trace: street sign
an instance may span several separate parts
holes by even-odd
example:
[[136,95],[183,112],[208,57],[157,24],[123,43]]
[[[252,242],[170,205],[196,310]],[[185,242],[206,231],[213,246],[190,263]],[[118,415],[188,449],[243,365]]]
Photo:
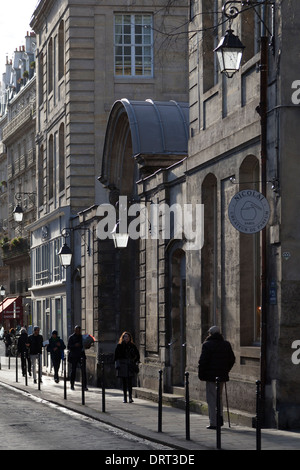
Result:
[[230,202],[228,209],[228,215],[231,223],[239,232],[250,234],[259,232],[265,227],[268,222],[270,215],[270,209],[268,201],[260,192],[251,189],[247,189],[241,191],[234,195]]

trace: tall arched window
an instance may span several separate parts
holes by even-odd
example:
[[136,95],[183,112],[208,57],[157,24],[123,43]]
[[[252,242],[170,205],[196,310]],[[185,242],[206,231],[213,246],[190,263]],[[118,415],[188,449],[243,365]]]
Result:
[[54,194],[54,142],[53,135],[51,135],[49,139],[49,146],[48,161],[49,189],[49,199],[53,198]]
[[[260,341],[260,306],[261,302],[260,283],[260,233],[250,234],[240,233],[240,326],[240,338],[241,346],[249,346],[258,345]],[[245,158],[240,168],[239,181],[239,190],[251,188],[259,191],[259,160],[254,156],[250,155]]]
[[65,72],[65,48],[64,27],[64,23],[63,19],[60,23],[58,35],[58,79],[60,80],[63,76]]
[[216,314],[217,308],[217,276],[218,272],[217,255],[217,180],[215,176],[210,173],[205,178],[202,185],[202,203],[205,207],[204,214],[204,244],[201,250],[201,317],[202,341],[203,341],[210,326],[217,322]]
[[38,184],[38,204],[39,206],[43,205],[44,201],[43,186],[43,176],[42,178],[43,173],[43,169],[44,151],[44,146],[42,145],[39,150],[38,159],[38,171],[39,177],[37,178]]
[[63,122],[60,126],[59,131],[59,192],[63,191],[65,188],[65,135],[64,126]]
[[42,52],[41,54],[38,61],[38,68],[39,66],[38,73],[39,77],[38,84],[38,99],[39,105],[42,105],[43,101],[43,93],[44,75],[44,56]]
[[48,73],[48,92],[50,93],[53,89],[53,42],[52,38],[51,38],[48,45],[48,55],[47,59]]

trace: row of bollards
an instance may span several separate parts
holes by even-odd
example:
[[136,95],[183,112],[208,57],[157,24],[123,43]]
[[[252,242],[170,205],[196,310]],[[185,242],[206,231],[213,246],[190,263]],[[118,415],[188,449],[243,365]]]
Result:
[[[221,401],[221,395],[222,391],[220,379],[216,377],[216,448],[221,451],[221,428],[222,424]],[[256,450],[261,450],[261,381],[256,381],[256,418],[255,422],[256,432]],[[189,385],[189,373],[185,371],[185,428],[186,440],[190,440],[190,408]],[[163,371],[159,369],[158,400],[158,432],[162,433],[163,399]],[[80,364],[81,368],[81,399],[82,405],[85,405],[85,390],[86,386],[85,379],[85,365],[83,359]],[[105,399],[105,365],[103,361],[101,362],[102,378],[102,411],[104,414],[106,408]],[[63,360],[64,394],[64,399],[67,399],[67,384],[68,380],[67,375],[67,369],[66,356]],[[42,375],[41,354],[38,354],[38,390],[41,390],[41,379]],[[25,383],[26,387],[28,384],[28,377],[27,356],[25,352],[23,358],[25,367],[22,367],[24,373]],[[16,382],[18,382],[18,356],[16,356]],[[10,370],[10,356],[8,359],[8,367]],[[228,420],[229,418],[229,410],[228,412]]]
[[[185,371],[185,422],[186,440],[190,440],[190,410],[189,387],[189,373]],[[163,371],[159,369],[159,376],[158,399],[158,432],[162,432],[162,414],[163,388],[162,381],[163,383],[162,377]]]
[[[216,446],[217,450],[221,450],[221,427],[223,423],[222,421],[221,404],[221,383],[218,377],[216,379]],[[256,418],[255,422],[256,432],[256,450],[261,450],[261,382],[257,380],[256,385]],[[186,440],[190,440],[190,411],[189,388],[189,374],[187,371],[185,374],[185,422]],[[158,400],[158,432],[162,432],[162,405],[163,397],[162,370],[159,370]],[[227,389],[226,391],[226,399],[227,397]],[[229,416],[229,409],[228,412],[228,420]]]
[[[80,369],[81,367],[81,401],[82,405],[85,405],[85,391],[86,387],[85,378],[85,365],[83,360],[81,360]],[[63,386],[64,394],[64,399],[67,400],[67,383],[69,379],[67,377],[67,361],[65,356],[63,359],[63,370],[64,388]],[[105,378],[104,362],[101,363],[102,369],[102,412],[105,412],[105,385],[104,376]],[[24,361],[24,366],[22,367],[22,371],[24,376],[25,382],[25,386],[28,387],[28,379],[27,354],[28,353],[24,352],[24,356],[20,359]],[[42,355],[38,353],[38,373],[37,371],[38,378],[37,382],[38,386],[38,390],[41,390],[42,376],[42,367],[41,363]],[[18,360],[19,356],[18,355],[15,357],[16,361],[15,369],[16,377],[16,381],[18,384],[19,374],[19,368]],[[11,356],[8,356],[8,368],[10,371],[11,365]],[[0,371],[2,366],[0,361]]]

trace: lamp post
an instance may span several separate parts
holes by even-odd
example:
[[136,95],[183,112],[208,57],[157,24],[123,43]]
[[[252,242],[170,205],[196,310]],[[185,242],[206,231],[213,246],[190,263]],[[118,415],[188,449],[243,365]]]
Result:
[[2,284],[0,288],[1,302],[1,310],[2,316],[1,314],[2,318],[2,326],[4,327],[3,309],[3,299],[5,295],[5,288]]
[[[261,192],[266,198],[267,169],[266,165],[267,161],[267,97],[268,75],[268,46],[273,46],[272,41],[269,43],[266,33],[267,28],[266,23],[266,5],[271,5],[274,13],[274,1],[263,0],[261,1],[250,1],[233,0],[225,2],[223,6],[223,13],[228,18],[230,26],[232,22],[243,10],[239,10],[236,5],[244,6],[245,5],[250,8],[262,7],[263,13],[261,18],[262,26],[260,41],[261,46],[260,51],[260,104],[258,110],[261,120]],[[266,371],[267,361],[266,363],[267,319],[267,272],[266,227],[261,230],[261,360],[260,364],[261,386],[261,399],[265,400]],[[230,27],[216,49],[214,50],[217,54],[220,67],[220,71],[230,78],[238,71],[240,66],[244,47],[241,43],[238,37],[234,36]]]

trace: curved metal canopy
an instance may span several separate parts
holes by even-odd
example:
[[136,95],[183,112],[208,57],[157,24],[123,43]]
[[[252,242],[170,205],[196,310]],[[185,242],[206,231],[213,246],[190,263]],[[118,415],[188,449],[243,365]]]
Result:
[[128,117],[131,132],[133,155],[142,154],[170,154],[177,155],[187,154],[188,142],[189,110],[188,103],[178,103],[174,101],[162,102],[158,102],[150,100],[142,101],[131,101],[123,99],[118,102],[116,102],[114,106],[122,104],[126,110]]

